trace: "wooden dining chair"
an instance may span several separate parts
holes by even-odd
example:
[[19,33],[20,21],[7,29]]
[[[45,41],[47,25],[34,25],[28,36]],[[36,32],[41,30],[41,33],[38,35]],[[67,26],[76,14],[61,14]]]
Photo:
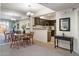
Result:
[[11,40],[10,49],[15,43],[15,42],[14,38],[15,40],[14,33],[12,33],[10,34],[11,38]]
[[30,38],[32,45],[33,43],[34,32],[30,32]]
[[24,36],[23,41],[24,45],[28,44],[29,46],[30,42],[30,33],[25,33]]
[[11,33],[11,41],[10,48],[14,46],[17,46],[19,49],[19,43],[20,45],[18,38],[15,38],[17,37],[13,34],[15,33]]
[[6,39],[9,43],[11,40],[11,33],[5,33],[5,41]]

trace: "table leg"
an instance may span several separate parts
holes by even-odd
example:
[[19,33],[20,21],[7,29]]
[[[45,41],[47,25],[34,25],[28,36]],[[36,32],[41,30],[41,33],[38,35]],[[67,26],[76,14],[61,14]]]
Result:
[[73,48],[73,40],[71,40],[70,43],[70,51],[72,54]]
[[56,39],[54,39],[54,46],[56,49]]
[[32,45],[33,43],[33,36],[32,38]]
[[57,48],[58,46],[58,38],[57,40]]

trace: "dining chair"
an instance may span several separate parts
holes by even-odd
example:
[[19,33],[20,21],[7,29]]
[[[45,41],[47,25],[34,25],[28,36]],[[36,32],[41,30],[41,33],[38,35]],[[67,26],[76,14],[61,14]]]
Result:
[[6,39],[9,43],[11,40],[11,33],[5,33],[5,41]]
[[11,33],[11,41],[10,48],[14,46],[17,46],[19,49],[20,41],[19,43],[19,38],[14,35],[16,33]]
[[23,41],[24,45],[28,44],[29,46],[30,42],[30,33],[25,33],[24,36]]
[[30,32],[30,38],[32,45],[33,43],[34,32]]

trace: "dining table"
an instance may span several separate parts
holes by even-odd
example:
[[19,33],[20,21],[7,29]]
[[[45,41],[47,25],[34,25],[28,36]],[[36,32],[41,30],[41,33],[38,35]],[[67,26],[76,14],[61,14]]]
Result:
[[18,43],[18,47],[22,46],[21,45],[21,41],[22,43],[23,41],[24,34],[21,33],[17,34],[19,33],[14,33],[15,40],[19,42],[16,43]]
[[19,34],[17,33],[14,34],[16,40],[21,41],[19,40],[23,40],[25,38],[29,38],[30,40],[30,33],[24,33],[26,34],[20,33]]
[[[32,35],[31,33],[13,33],[12,35],[14,40],[12,40],[12,43],[15,42],[15,47],[16,45],[19,49],[20,46],[25,46],[26,44],[25,43],[31,44],[33,42]],[[12,44],[11,45],[12,47]],[[13,45],[14,45],[14,44],[13,43]]]
[[15,33],[14,35],[16,39],[17,38],[21,39],[22,36],[23,38],[24,34],[19,34]]

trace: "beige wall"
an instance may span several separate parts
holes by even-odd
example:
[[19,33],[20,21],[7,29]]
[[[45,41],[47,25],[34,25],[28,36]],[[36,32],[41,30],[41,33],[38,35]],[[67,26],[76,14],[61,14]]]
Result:
[[32,16],[30,19],[23,20],[19,21],[19,26],[20,30],[22,30],[22,26],[25,25],[26,25],[26,31],[28,27],[29,29],[30,27],[29,31],[33,31],[34,19]]
[[19,22],[20,24],[20,26],[25,25],[26,25],[27,28],[29,28],[29,20],[24,20]]
[[71,18],[70,23],[71,21],[70,25],[73,25],[73,13],[72,9],[67,9],[69,10],[64,10],[56,12],[56,23],[57,21],[56,26],[57,28],[56,29],[57,33],[56,31],[57,35],[62,35],[62,33],[65,33],[65,35],[72,36],[73,36],[72,32],[73,34],[73,28],[72,30],[73,26],[69,26],[71,27],[70,31],[65,32],[67,31],[59,31],[59,19],[62,18],[70,17]]
[[[78,22],[79,24],[78,19],[78,8],[76,9],[69,9],[63,10],[56,12],[56,21],[57,19],[56,24],[56,34],[58,35],[62,35],[62,33],[65,33],[66,36],[73,36],[74,38],[74,51],[78,53],[79,53],[79,39],[78,35],[79,37],[78,32]],[[66,31],[68,32],[64,31],[59,31],[59,19],[62,18],[67,18],[65,17],[70,17],[70,23],[71,27],[70,25],[70,31]],[[68,42],[63,41],[59,42],[59,45],[62,47],[69,48],[69,42]],[[65,44],[64,45],[64,43],[65,43]]]
[[74,49],[78,54],[79,52],[79,8],[77,8],[76,12],[75,10],[76,14],[76,18],[77,20],[75,24],[77,25],[75,27],[74,30],[75,28],[74,33],[75,38],[74,43],[74,48],[76,49]]

